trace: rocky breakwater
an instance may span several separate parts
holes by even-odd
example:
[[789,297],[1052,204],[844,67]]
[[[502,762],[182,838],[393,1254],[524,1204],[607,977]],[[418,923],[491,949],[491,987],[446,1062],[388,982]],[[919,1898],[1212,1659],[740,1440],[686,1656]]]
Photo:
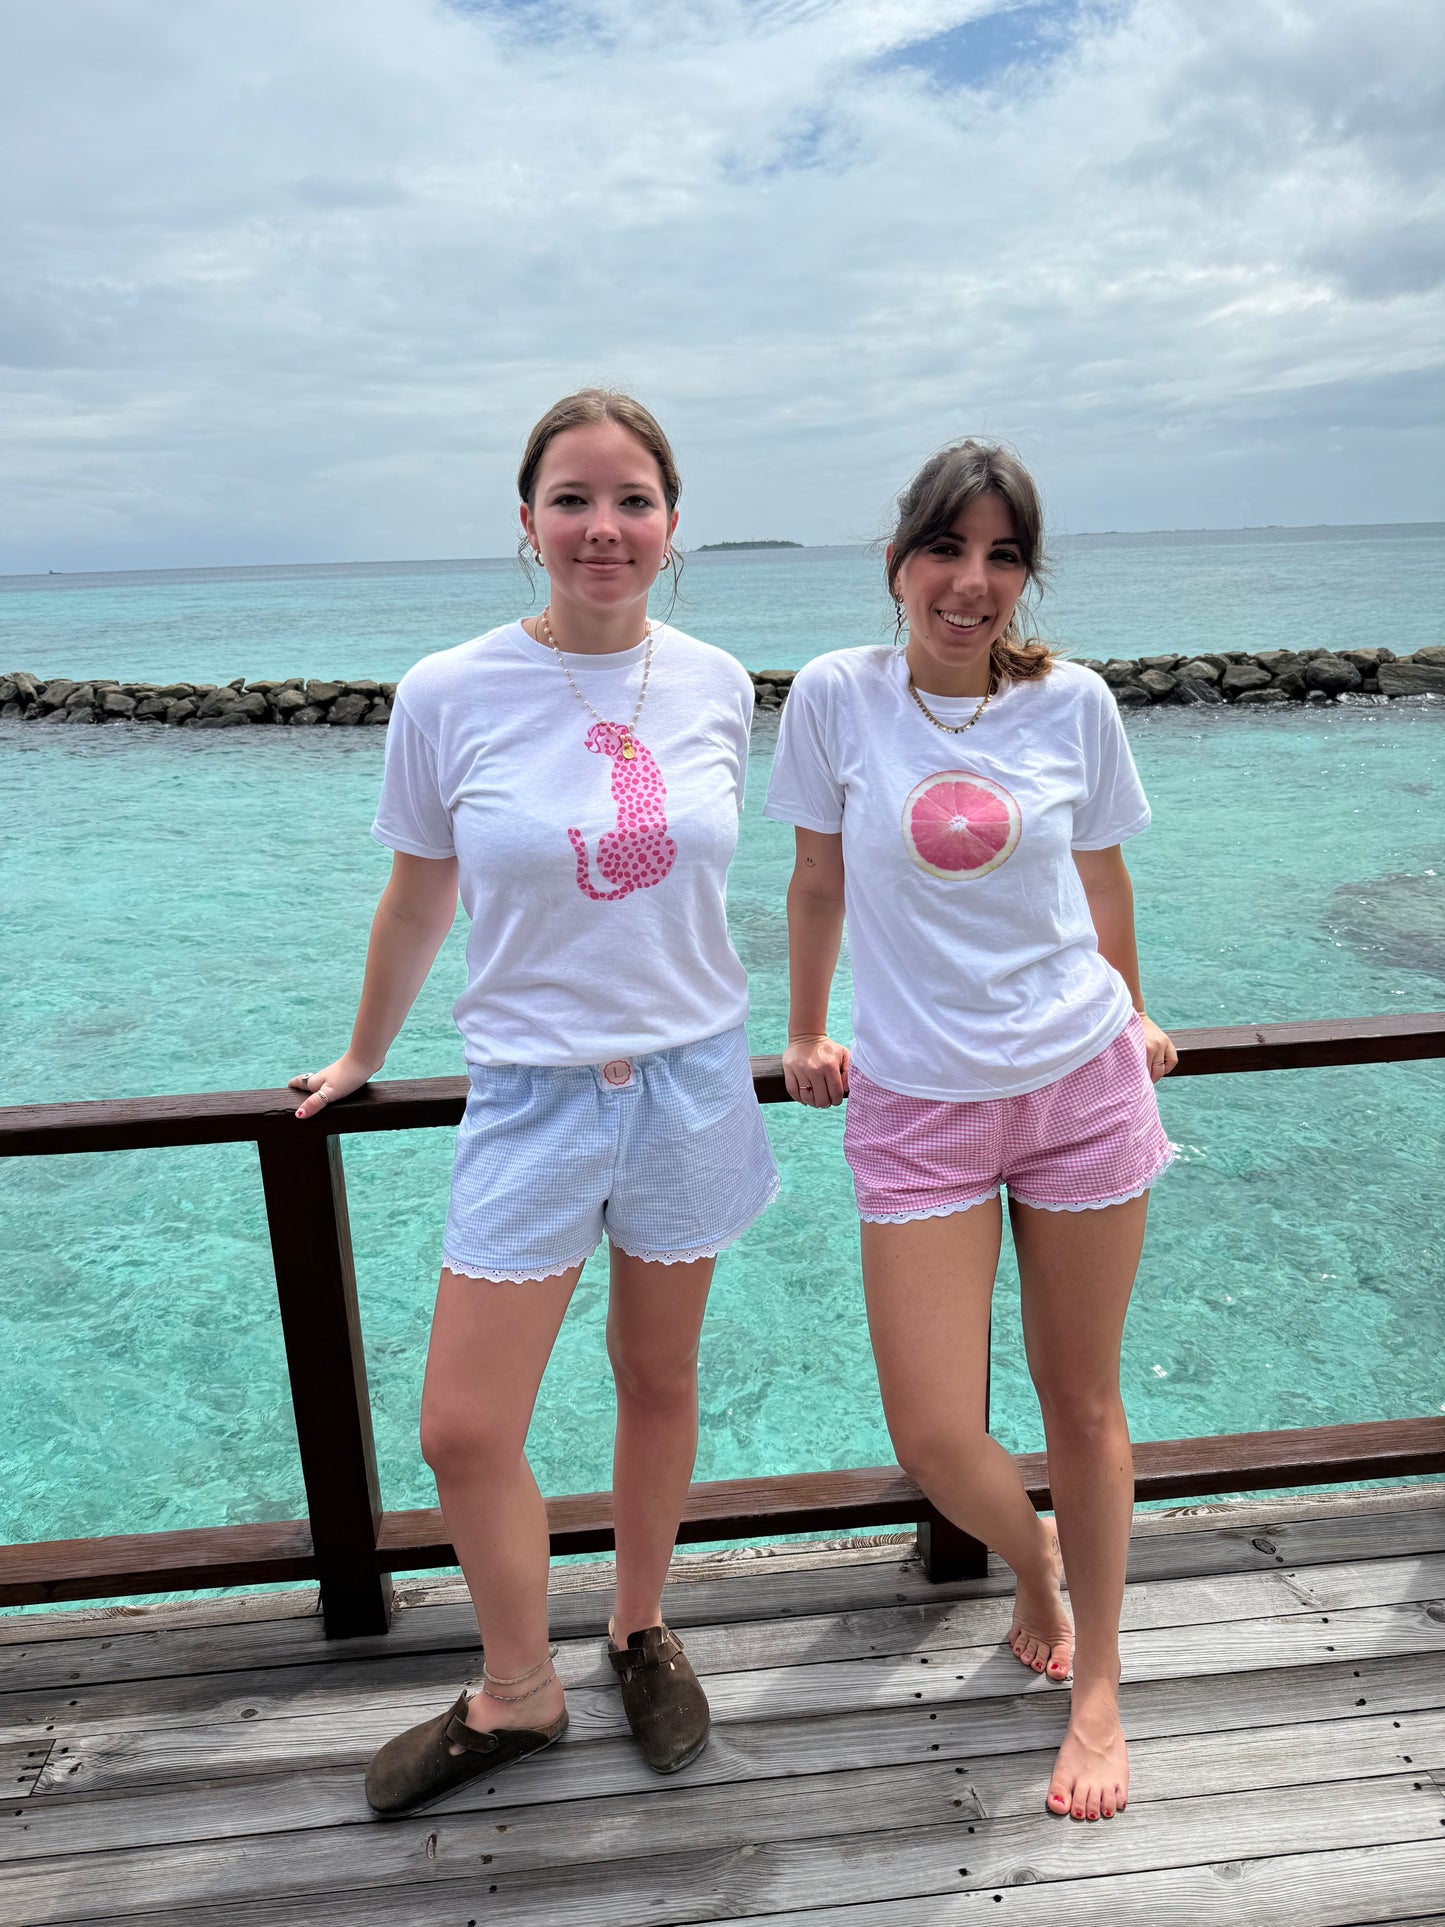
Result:
[[[1382,698],[1429,695],[1445,698],[1445,646],[1430,646],[1402,658],[1384,646],[1336,652],[1320,649],[1209,653],[1191,657],[1175,654],[1151,655],[1135,659],[1078,659],[1081,665],[1102,676],[1122,707],[1232,704],[1244,707],[1276,707],[1294,703],[1327,704],[1352,695]],[[765,671],[752,673],[759,709],[780,708],[793,678],[793,671]]]
[[0,676],[0,718],[18,718],[53,725],[127,722],[218,729],[245,725],[330,726],[383,725],[389,720],[396,684],[365,679],[351,682],[294,679],[248,682],[241,677],[226,685],[176,683],[161,685],[100,680],[40,679],[20,670]]
[[1327,704],[1349,696],[1397,697],[1427,695],[1445,697],[1445,647],[1431,646],[1402,659],[1385,647],[1366,647],[1339,652],[1321,649],[1207,653],[1196,656],[1152,655],[1136,659],[1080,660],[1109,684],[1120,706],[1232,704],[1243,707],[1278,707],[1293,703]]
[[[0,676],[0,718],[64,725],[127,722],[215,729],[249,725],[301,727],[383,725],[390,719],[394,682],[302,680],[248,682],[239,677],[227,685],[123,683],[107,680],[44,679],[17,670]],[[1234,704],[1243,707],[1275,707],[1293,703],[1326,704],[1353,696],[1384,698],[1428,695],[1445,698],[1445,647],[1431,645],[1403,658],[1382,646],[1342,651],[1314,650],[1149,655],[1138,659],[1079,660],[1106,681],[1121,707]],[[759,710],[778,710],[788,696],[793,670],[751,672]]]

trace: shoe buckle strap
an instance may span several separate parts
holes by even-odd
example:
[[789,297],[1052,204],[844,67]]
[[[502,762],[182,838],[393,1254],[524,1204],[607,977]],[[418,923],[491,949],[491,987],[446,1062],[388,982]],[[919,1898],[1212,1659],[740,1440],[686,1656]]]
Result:
[[471,1728],[464,1718],[454,1712],[448,1716],[446,1735],[449,1742],[459,1745],[471,1752],[490,1753],[496,1750],[499,1744],[498,1734]]
[[636,1671],[644,1671],[673,1661],[684,1649],[681,1641],[670,1628],[662,1627],[657,1642],[618,1648],[609,1643],[608,1658],[615,1671],[623,1676]]

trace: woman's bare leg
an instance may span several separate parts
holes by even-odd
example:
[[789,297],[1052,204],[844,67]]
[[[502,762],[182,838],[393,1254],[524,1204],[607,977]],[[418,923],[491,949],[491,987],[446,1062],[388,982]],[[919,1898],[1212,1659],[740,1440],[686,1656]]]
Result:
[[1110,1816],[1128,1801],[1128,1761],[1118,1708],[1120,1669],[1118,1634],[1133,1508],[1132,1456],[1118,1377],[1123,1324],[1142,1245],[1148,1194],[1118,1205],[1066,1214],[1012,1204],[1011,1217],[1021,1278],[1023,1325],[1029,1366],[1041,1404],[1055,1513],[1077,1633],[1070,1726],[1046,1796],[1049,1809],[1088,1819]]
[[[525,1440],[540,1382],[581,1269],[578,1265],[558,1277],[523,1283],[478,1280],[443,1269],[433,1322],[422,1405],[422,1451],[436,1478],[441,1508],[472,1597],[489,1672],[508,1679],[535,1667],[547,1655],[549,1540],[544,1502],[524,1453]],[[482,1730],[547,1725],[563,1711],[562,1685],[543,1668],[515,1691],[546,1681],[542,1690],[521,1701],[502,1702],[481,1691],[469,1701],[467,1723]]]
[[1034,1513],[1013,1460],[987,1432],[985,1424],[989,1316],[1001,1234],[1001,1210],[996,1198],[951,1215],[899,1224],[862,1223],[863,1271],[869,1323],[886,1420],[898,1460],[943,1515],[999,1553],[1017,1574],[1018,1594],[1009,1643],[1026,1665],[1060,1679],[1068,1674],[1072,1629],[1059,1590],[1058,1552],[1053,1530]]
[[669,1265],[632,1256],[613,1247],[607,1340],[618,1395],[613,1480],[617,1589],[612,1638],[621,1647],[632,1632],[661,1624],[661,1596],[696,1456],[698,1429],[697,1357],[700,1331],[715,1260]]

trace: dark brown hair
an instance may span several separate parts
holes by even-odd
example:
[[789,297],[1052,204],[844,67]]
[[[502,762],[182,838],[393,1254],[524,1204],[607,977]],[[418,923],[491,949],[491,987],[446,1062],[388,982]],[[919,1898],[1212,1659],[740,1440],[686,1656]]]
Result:
[[[977,498],[990,493],[1000,499],[1008,511],[1027,577],[1027,590],[1041,592],[1045,570],[1042,509],[1035,483],[1020,460],[1006,448],[969,439],[943,449],[926,462],[898,498],[896,525],[889,539],[891,552],[887,564],[887,587],[898,608],[897,633],[902,636],[903,610],[898,586],[901,569],[910,555],[949,533],[961,513]],[[1030,608],[1022,597],[1006,630],[993,644],[990,664],[997,679],[1032,680],[1047,676],[1056,657],[1046,644],[1024,631],[1033,622]]]

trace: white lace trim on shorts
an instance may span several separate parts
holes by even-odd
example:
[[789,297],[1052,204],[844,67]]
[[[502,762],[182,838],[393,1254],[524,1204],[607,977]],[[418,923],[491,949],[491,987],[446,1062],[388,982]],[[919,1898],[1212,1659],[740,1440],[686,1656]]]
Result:
[[866,1222],[890,1224],[914,1222],[957,1214],[999,1195],[1000,1186],[995,1184],[986,1191],[930,1209],[892,1214],[879,1214],[859,1211],[860,1219]]
[[584,1264],[591,1255],[590,1251],[559,1264],[536,1270],[505,1270],[464,1265],[444,1253],[442,1261],[444,1267],[456,1274],[476,1280],[515,1283],[537,1282],[563,1275],[574,1267]]
[[1078,1212],[1103,1208],[1135,1199],[1150,1189],[1155,1182],[1176,1160],[1176,1153],[1171,1149],[1169,1153],[1144,1182],[1129,1190],[1110,1197],[1078,1203],[1047,1203],[1018,1195],[1017,1201],[1031,1208],[1060,1212]]

